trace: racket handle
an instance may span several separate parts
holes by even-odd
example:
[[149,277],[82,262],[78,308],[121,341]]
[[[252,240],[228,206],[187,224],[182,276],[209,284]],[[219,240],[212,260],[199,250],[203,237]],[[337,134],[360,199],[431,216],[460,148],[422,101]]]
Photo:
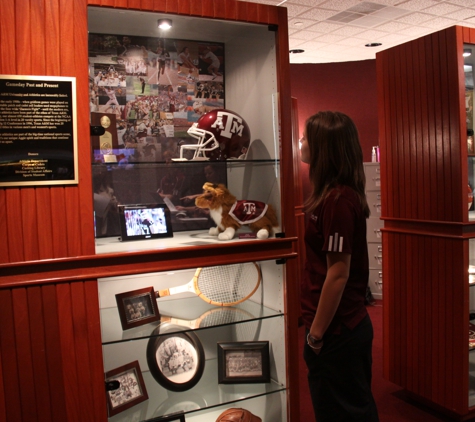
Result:
[[166,290],[161,290],[154,292],[156,293],[156,297],[158,298],[168,296],[170,295],[170,293],[169,289],[164,289]]

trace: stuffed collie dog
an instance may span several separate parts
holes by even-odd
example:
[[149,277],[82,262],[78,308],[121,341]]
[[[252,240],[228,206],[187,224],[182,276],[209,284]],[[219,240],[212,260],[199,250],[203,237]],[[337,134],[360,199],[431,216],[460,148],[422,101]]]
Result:
[[256,201],[242,200],[238,201],[222,183],[218,185],[208,182],[203,185],[203,193],[195,199],[195,203],[198,208],[206,209],[210,209],[210,214],[217,226],[209,229],[209,235],[218,236],[218,240],[229,240],[233,238],[236,231],[243,225],[248,225],[255,234],[258,239],[265,239],[274,234],[278,227],[277,215],[271,205]]

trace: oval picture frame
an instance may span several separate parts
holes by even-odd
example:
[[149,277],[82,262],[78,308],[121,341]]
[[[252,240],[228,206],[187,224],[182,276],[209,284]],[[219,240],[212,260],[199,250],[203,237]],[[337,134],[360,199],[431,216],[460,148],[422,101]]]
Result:
[[182,331],[185,329],[177,325],[165,323],[160,325],[154,329],[148,342],[146,354],[150,372],[156,381],[161,385],[170,391],[179,392],[189,390],[197,384],[203,375],[205,362],[205,358],[203,346],[195,333],[188,331]]

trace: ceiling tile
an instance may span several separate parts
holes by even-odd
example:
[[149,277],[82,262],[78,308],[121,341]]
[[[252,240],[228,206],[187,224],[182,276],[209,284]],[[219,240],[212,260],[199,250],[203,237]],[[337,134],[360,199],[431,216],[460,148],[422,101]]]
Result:
[[408,0],[410,1],[400,3],[399,2],[398,7],[409,10],[418,11],[424,9],[428,7],[437,5],[438,3],[437,1],[433,0]]

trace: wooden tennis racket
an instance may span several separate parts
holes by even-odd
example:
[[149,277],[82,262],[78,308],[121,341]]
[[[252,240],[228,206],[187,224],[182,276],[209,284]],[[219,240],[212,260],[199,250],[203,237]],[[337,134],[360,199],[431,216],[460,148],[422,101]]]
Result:
[[240,303],[246,300],[252,296],[258,288],[261,281],[261,274],[259,266],[254,262],[248,263],[198,268],[192,280],[184,285],[162,290],[156,292],[157,298],[163,297],[185,292],[192,292],[208,303],[218,306],[232,306]]

